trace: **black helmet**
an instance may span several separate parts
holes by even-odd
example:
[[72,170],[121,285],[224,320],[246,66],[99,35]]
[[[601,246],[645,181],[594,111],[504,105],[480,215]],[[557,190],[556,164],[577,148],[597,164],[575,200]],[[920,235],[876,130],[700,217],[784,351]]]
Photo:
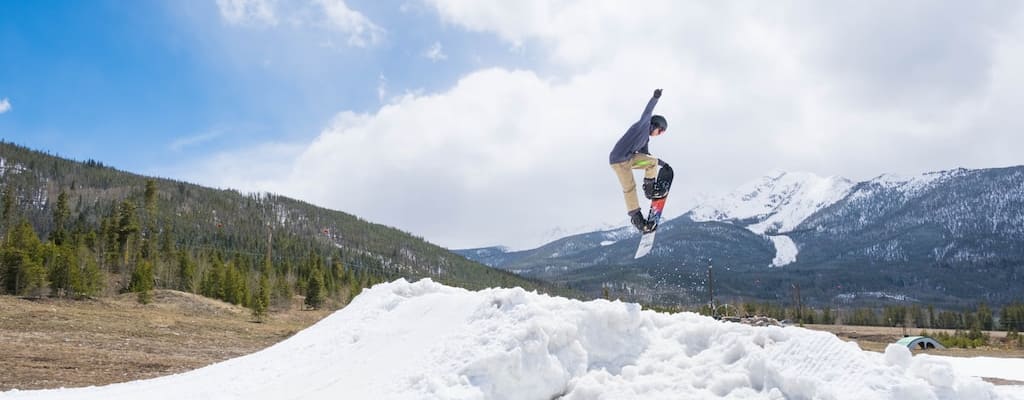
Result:
[[659,115],[653,115],[650,122],[652,130],[659,128],[667,131],[667,120],[663,116]]

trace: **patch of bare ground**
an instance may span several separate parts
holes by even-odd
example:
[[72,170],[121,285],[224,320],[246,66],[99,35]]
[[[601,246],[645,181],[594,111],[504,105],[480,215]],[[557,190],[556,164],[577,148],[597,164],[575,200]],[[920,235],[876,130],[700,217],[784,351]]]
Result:
[[300,300],[287,311],[272,311],[265,323],[255,323],[249,309],[188,293],[157,289],[152,304],[137,304],[135,294],[81,301],[48,298],[32,300],[0,295],[0,391],[105,385],[184,372],[260,350],[291,336],[328,315],[329,311],[299,311]]

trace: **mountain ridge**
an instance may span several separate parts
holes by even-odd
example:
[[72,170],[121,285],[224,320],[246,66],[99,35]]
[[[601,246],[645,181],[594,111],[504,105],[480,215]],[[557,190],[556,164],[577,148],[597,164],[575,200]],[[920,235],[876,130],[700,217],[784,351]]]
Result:
[[[363,220],[357,216],[316,206],[306,202],[270,193],[244,193],[231,189],[215,189],[164,178],[154,178],[115,169],[93,160],[76,161],[0,141],[0,187],[12,200],[13,215],[5,215],[3,228],[7,231],[20,219],[28,220],[40,237],[46,238],[54,231],[53,212],[60,193],[68,193],[69,202],[68,230],[77,235],[98,230],[118,212],[119,204],[129,203],[145,221],[142,225],[151,223],[161,240],[166,236],[172,247],[198,255],[218,251],[226,256],[237,255],[258,274],[258,261],[271,254],[279,274],[287,274],[293,281],[305,276],[308,266],[318,260],[334,269],[333,263],[379,275],[381,279],[430,277],[439,281],[451,280],[452,285],[478,289],[493,286],[519,286],[544,290],[555,290],[542,282],[522,278],[472,261],[404,231]],[[142,204],[147,180],[151,180],[155,189],[154,206],[156,214],[151,216]],[[134,262],[129,262],[127,273],[134,269]],[[115,274],[119,266],[109,263]],[[105,250],[98,248],[94,252],[101,255]],[[105,241],[101,234],[97,243]],[[165,270],[173,266],[161,265]]]
[[[764,177],[726,196],[749,204],[706,207],[702,215],[691,212],[663,223],[653,253],[641,260],[631,260],[629,249],[636,249],[633,240],[621,240],[607,246],[597,246],[595,232],[560,239],[562,245],[588,249],[589,254],[553,255],[542,259],[523,257],[532,251],[504,255],[503,268],[596,292],[620,278],[652,300],[691,301],[699,298],[704,283],[694,267],[726,266],[726,272],[718,276],[724,286],[715,290],[725,296],[775,300],[791,297],[790,289],[769,290],[767,283],[785,288],[800,282],[803,294],[811,303],[830,304],[858,298],[851,293],[898,292],[889,297],[956,305],[965,301],[1011,302],[1017,294],[1010,285],[1024,278],[1024,166],[972,170],[961,168],[905,176],[883,174],[859,183],[835,177],[810,179],[815,184],[764,186],[792,173]],[[780,259],[780,239],[788,239],[797,252],[786,262]],[[668,283],[687,290],[659,290]],[[722,224],[739,228],[746,232],[724,230]],[[787,204],[794,207],[795,213],[776,206]],[[675,269],[689,272],[673,275],[668,272]],[[789,196],[808,192],[814,196]]]

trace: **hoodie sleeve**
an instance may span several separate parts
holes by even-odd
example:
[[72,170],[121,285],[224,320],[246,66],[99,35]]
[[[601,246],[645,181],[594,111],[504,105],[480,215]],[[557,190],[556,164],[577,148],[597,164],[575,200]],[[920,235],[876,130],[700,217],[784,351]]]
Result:
[[653,114],[653,111],[659,99],[660,98],[652,96],[645,108],[642,115],[640,119],[641,122],[645,121],[649,121]]

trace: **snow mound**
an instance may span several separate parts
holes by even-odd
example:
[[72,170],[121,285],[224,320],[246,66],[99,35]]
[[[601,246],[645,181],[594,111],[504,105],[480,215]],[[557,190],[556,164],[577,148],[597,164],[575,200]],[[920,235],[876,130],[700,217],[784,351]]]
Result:
[[884,354],[867,352],[828,333],[789,327],[757,327],[721,322],[691,313],[668,315],[643,310],[635,304],[599,300],[586,302],[537,294],[520,289],[490,289],[474,292],[423,280],[413,283],[401,280],[369,288],[344,309],[288,339],[263,351],[178,375],[93,388],[1,393],[1,399],[338,399],[659,399],[663,398],[800,399],[923,399],[1000,398],[994,386],[972,377],[958,375],[949,363],[936,358],[912,357],[906,348],[891,345]]

